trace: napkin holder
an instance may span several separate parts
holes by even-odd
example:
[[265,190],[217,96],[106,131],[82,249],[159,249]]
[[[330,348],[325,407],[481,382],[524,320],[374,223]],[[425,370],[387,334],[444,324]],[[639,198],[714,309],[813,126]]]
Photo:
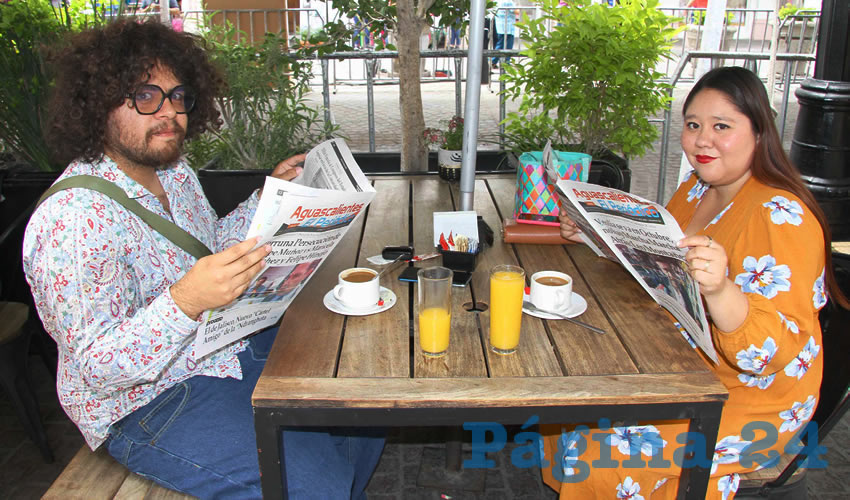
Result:
[[470,273],[474,271],[476,264],[477,257],[480,252],[473,253],[456,251],[444,250],[438,246],[437,250],[442,256],[442,260],[443,266],[457,272],[466,272]]

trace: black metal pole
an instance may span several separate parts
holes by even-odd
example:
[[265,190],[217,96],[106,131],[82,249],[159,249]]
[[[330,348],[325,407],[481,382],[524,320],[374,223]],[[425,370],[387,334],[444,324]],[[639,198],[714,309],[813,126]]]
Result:
[[850,38],[848,34],[848,25],[850,21],[850,3],[845,0],[823,0],[822,5],[820,28],[814,74],[814,79],[850,82]]
[[790,157],[800,170],[804,181],[817,199],[825,213],[835,240],[850,240],[850,38],[848,30],[850,19],[850,3],[846,0],[823,0],[815,67],[814,78],[805,80],[795,93],[799,103],[799,112],[790,151]]

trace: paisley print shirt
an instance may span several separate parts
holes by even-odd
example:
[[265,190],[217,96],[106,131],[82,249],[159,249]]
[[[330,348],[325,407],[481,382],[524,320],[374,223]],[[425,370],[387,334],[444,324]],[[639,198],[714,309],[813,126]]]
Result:
[[[43,325],[58,345],[57,391],[64,410],[80,429],[92,450],[106,440],[110,425],[142,406],[173,385],[194,375],[242,378],[237,353],[245,349],[240,341],[198,360],[194,355],[193,341],[200,322],[186,316],[174,302],[169,288],[194,265],[195,259],[129,211],[101,193],[75,187],[52,195],[35,211],[27,227],[23,248],[23,266]],[[85,174],[97,176],[115,183],[142,206],[176,223],[216,253],[242,240],[258,203],[256,193],[226,217],[219,220],[204,194],[196,175],[183,160],[157,172],[171,207],[170,214],[150,192],[123,173],[113,161],[106,157],[96,163],[73,162],[59,178]]]

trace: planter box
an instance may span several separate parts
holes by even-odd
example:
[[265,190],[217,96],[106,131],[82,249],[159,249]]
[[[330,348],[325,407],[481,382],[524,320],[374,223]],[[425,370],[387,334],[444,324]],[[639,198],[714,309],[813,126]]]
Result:
[[22,244],[26,225],[35,207],[35,203],[46,189],[52,184],[62,171],[48,172],[29,170],[29,166],[16,165],[0,169],[0,193],[2,197],[0,204],[0,234],[0,259],[7,264],[0,271],[0,284],[2,284],[2,300],[21,302],[32,305],[33,301],[29,287],[25,280],[22,267]]

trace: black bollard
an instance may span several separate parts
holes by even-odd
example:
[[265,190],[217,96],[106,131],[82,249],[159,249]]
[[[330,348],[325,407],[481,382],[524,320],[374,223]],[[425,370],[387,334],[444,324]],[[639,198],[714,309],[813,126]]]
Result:
[[806,79],[795,93],[800,107],[790,151],[790,158],[800,170],[804,181],[812,192],[825,213],[835,240],[850,239],[850,82]]

